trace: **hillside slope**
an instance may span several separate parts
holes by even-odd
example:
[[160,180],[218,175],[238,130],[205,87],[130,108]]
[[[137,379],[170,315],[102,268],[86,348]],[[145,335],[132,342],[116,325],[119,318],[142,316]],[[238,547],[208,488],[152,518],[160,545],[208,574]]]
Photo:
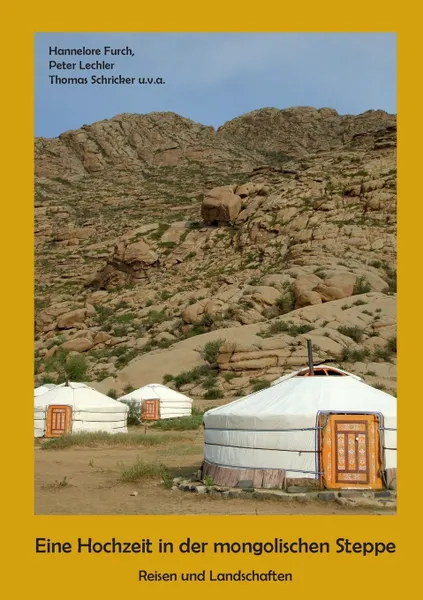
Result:
[[[341,116],[331,109],[294,108],[285,110],[261,109],[234,119],[216,131],[172,113],[118,116],[51,139],[35,139],[36,158],[35,171],[36,311],[35,382],[60,379],[66,360],[71,374],[92,382],[106,391],[147,383],[150,378],[190,371],[173,384],[209,402],[247,392],[306,362],[306,337],[313,337],[316,359],[330,360],[364,376],[370,383],[395,392],[396,349],[396,116],[373,110],[357,116]],[[225,194],[239,204],[235,217],[204,223],[205,206],[212,196],[220,203]],[[217,186],[226,186],[224,190],[209,191]]]

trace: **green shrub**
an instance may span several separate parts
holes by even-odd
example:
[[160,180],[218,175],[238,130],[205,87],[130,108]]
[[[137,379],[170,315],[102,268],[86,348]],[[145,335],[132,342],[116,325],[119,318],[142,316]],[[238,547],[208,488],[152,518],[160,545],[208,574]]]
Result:
[[168,471],[164,465],[144,462],[138,459],[133,465],[124,469],[121,475],[121,481],[126,483],[129,482],[135,482],[150,479],[163,478],[163,474],[167,475]]
[[373,385],[373,387],[381,391],[386,391],[386,386],[382,385],[384,384],[377,383]]
[[131,348],[126,348],[126,352],[121,355],[118,359],[115,364],[116,368],[122,368],[127,365],[130,361],[138,355],[138,350],[134,348],[130,349]]
[[143,346],[142,351],[143,354],[149,353],[151,351],[156,348],[157,343],[156,340],[152,339],[150,339],[148,343]]
[[216,383],[215,379],[213,378],[206,378],[202,383],[202,387],[207,390],[207,389],[211,389],[215,387]]
[[168,241],[166,242],[159,242],[158,245],[160,247],[169,248],[171,249],[177,246],[176,242]]
[[190,371],[185,371],[174,377],[174,383],[176,388],[179,389],[184,385],[194,382],[199,381],[203,373],[198,366]]
[[108,320],[113,314],[114,313],[114,309],[110,307],[101,305],[97,305],[96,304],[95,309],[97,313],[97,322],[101,324]]
[[203,397],[208,400],[217,399],[223,398],[223,395],[221,391],[216,388],[212,388],[207,390]]
[[125,309],[123,308],[128,308],[129,306],[128,302],[124,301],[120,301],[116,304],[115,308],[116,310]]
[[388,350],[395,354],[397,353],[397,340],[396,336],[389,339],[387,345]]
[[363,330],[362,330],[357,326],[342,326],[338,328],[339,333],[354,340],[357,344],[358,343],[362,340],[363,336]]
[[231,380],[240,376],[240,375],[234,372],[226,372],[223,376],[226,382],[230,382]]
[[120,357],[124,355],[128,350],[128,348],[129,347],[121,345],[123,346],[116,346],[116,347],[112,349],[112,355],[115,356]]
[[42,385],[47,384],[53,384],[57,382],[52,378],[53,377],[47,375],[43,375],[40,380],[40,384]]
[[49,358],[45,361],[44,368],[46,373],[53,371],[59,372],[62,378],[65,372],[65,368],[67,353],[64,349],[58,347],[58,350]]
[[397,289],[397,274],[395,270],[385,265],[384,267],[386,275],[387,275],[387,280],[388,286],[383,291],[383,292],[388,294],[392,294],[396,293]]
[[[354,306],[366,305],[367,303],[366,301],[359,299],[358,299],[351,305]],[[364,310],[363,312],[365,312]]]
[[[261,278],[257,276],[254,277],[247,283],[251,286],[258,286]],[[254,255],[253,254],[249,254],[246,259],[250,262],[254,259]]]
[[79,355],[68,356],[68,353],[64,350],[60,348],[46,363],[45,368],[46,371],[55,371],[59,373],[59,379],[67,378],[72,381],[78,382],[82,382],[86,380],[88,368],[88,362],[85,356]]
[[199,321],[198,325],[208,328],[212,327],[214,323],[214,317],[208,313],[206,311],[202,316],[200,322]]
[[364,276],[359,276],[356,280],[353,291],[353,295],[357,295],[366,293],[371,292],[371,287],[369,283]]
[[180,336],[180,340],[186,339],[199,335],[201,335],[208,332],[207,328],[203,326],[201,326],[195,325],[184,334]]
[[140,423],[140,405],[138,402],[134,401],[126,401],[125,404],[127,405],[129,409],[127,417],[127,424],[131,426],[132,425],[139,425]]
[[387,361],[387,362],[391,361],[393,352],[389,347],[389,346],[384,347],[386,348],[376,348],[374,351],[373,356],[373,360],[377,361],[378,360]]
[[341,362],[361,362],[370,356],[370,351],[368,348],[353,350],[344,347],[341,357]]
[[150,427],[154,429],[158,429],[166,431],[185,431],[196,430],[202,425],[203,419],[203,413],[199,414],[194,414],[194,410],[192,416],[183,417],[172,419],[166,419],[154,422]]
[[110,374],[108,370],[102,369],[96,373],[96,381],[99,382],[103,381],[104,380],[110,376]]
[[268,327],[269,328],[260,334],[264,337],[267,337],[272,335],[276,335],[280,333],[286,333],[291,336],[295,337],[301,334],[307,333],[313,330],[315,326],[308,324],[296,325],[290,321],[286,321],[276,320]]
[[280,296],[276,301],[276,306],[278,307],[280,314],[287,314],[295,309],[296,299],[294,293],[290,291]]
[[215,364],[221,347],[225,342],[227,340],[221,339],[217,339],[219,340],[210,341],[206,343],[203,349],[202,353],[205,360],[210,364]]
[[160,475],[162,480],[163,486],[167,489],[171,489],[173,486],[173,477],[168,468],[163,465],[161,466]]
[[150,325],[157,324],[159,324],[166,320],[166,315],[164,310],[160,311],[157,311],[153,310],[148,312],[147,316],[147,320]]
[[160,298],[163,302],[164,301],[172,297],[173,295],[173,294],[167,291],[164,291],[160,293]]
[[157,342],[158,349],[159,348],[167,348],[173,344],[174,344],[174,340],[168,340],[164,339]]
[[253,392],[257,392],[261,390],[269,388],[272,384],[268,381],[267,380],[253,379],[249,380],[251,381],[249,382],[253,384]]
[[128,327],[126,326],[116,326],[118,327],[114,327],[111,332],[114,337],[125,337],[128,331]]
[[161,223],[157,229],[149,236],[154,240],[160,240],[160,239],[165,232],[170,228],[170,224],[162,223]]
[[187,225],[188,229],[192,230],[201,228],[202,224],[202,223],[198,221],[194,221],[192,222],[191,222]]
[[131,322],[136,316],[134,313],[130,312],[117,316],[115,319],[116,323],[123,324]]

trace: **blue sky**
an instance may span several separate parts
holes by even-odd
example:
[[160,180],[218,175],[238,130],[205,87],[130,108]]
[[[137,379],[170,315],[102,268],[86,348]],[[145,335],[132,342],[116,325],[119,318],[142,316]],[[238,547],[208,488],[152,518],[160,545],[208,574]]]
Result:
[[[232,118],[259,108],[271,106],[279,109],[295,106],[332,107],[342,114],[357,114],[370,109],[382,109],[396,114],[396,35],[392,33],[182,33],[40,33],[35,35],[35,136],[54,137],[65,131],[124,113],[146,113],[158,111],[172,111],[203,124],[218,127]],[[50,83],[49,75],[62,77],[125,76],[163,78],[165,85],[59,85]],[[121,48],[130,47],[136,56],[49,56],[49,47],[62,48]],[[69,63],[90,62],[97,60],[115,63],[114,69],[107,71],[90,71],[49,69],[50,60]]]

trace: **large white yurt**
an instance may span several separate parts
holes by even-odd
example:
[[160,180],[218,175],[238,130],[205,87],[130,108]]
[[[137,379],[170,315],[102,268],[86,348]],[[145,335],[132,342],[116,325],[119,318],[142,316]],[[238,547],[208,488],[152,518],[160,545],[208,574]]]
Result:
[[69,433],[101,431],[111,433],[127,433],[127,415],[129,410],[127,406],[82,383],[69,382],[57,386],[39,395],[34,395],[34,437],[55,437]]
[[143,420],[152,420],[169,419],[190,416],[192,412],[192,399],[179,392],[161,384],[149,384],[120,397],[119,401],[126,404],[135,406],[139,417]]
[[291,483],[329,489],[350,488],[369,489],[396,488],[397,401],[395,397],[366,384],[359,378],[335,367],[323,366],[312,369],[306,368],[281,378],[270,387],[209,411],[204,414],[205,442],[203,476],[209,475],[216,484],[236,486],[240,480],[252,480],[253,487],[282,488]]

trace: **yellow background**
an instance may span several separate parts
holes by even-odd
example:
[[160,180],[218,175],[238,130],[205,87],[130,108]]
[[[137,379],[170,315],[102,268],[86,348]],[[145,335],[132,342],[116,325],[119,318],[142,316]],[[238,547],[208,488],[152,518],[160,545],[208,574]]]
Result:
[[[417,561],[422,509],[418,492],[421,457],[419,424],[422,404],[418,335],[421,325],[420,295],[422,206],[420,177],[422,170],[421,137],[421,34],[418,15],[406,9],[407,3],[369,2],[343,2],[259,3],[216,1],[208,5],[197,2],[124,3],[84,2],[76,0],[71,3],[39,2],[30,7],[9,5],[3,18],[1,75],[2,131],[2,234],[1,323],[3,441],[2,446],[2,569],[15,595],[72,598],[88,598],[182,597],[187,594],[198,594],[200,598],[231,597],[239,591],[244,597],[257,597],[257,593],[292,594],[299,598],[334,595],[344,598],[370,598],[378,594],[405,593],[419,578],[412,562]],[[399,303],[399,507],[397,516],[120,516],[34,516],[33,504],[33,62],[34,32],[96,32],[149,31],[396,31],[398,35],[399,95],[399,280],[401,292]],[[161,537],[178,543],[188,536],[200,541],[272,540],[275,536],[288,540],[298,538],[335,543],[336,537],[348,537],[357,541],[395,541],[398,553],[375,558],[350,555],[280,555],[216,557],[210,554],[202,555],[35,555],[36,536],[74,542],[78,536],[104,541],[114,536],[121,540]],[[257,569],[293,572],[294,583],[235,583],[231,584],[137,583],[138,569],[167,571]]]

